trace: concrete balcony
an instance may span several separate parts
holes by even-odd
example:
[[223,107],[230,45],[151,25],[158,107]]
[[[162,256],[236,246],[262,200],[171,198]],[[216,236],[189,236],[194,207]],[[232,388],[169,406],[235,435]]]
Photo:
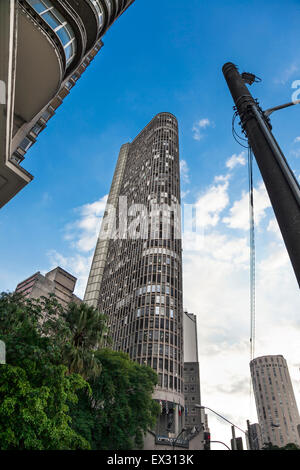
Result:
[[14,114],[15,114],[14,125],[14,133],[26,122],[30,122],[51,100],[55,96],[59,89],[65,72],[66,62],[62,47],[51,36],[51,34],[28,13],[20,8],[18,14],[18,42],[16,68],[17,72],[16,77]]

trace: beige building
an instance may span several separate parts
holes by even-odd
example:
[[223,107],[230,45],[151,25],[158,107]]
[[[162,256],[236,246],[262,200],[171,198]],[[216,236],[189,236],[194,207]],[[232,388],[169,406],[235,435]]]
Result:
[[282,355],[276,356],[265,356],[254,359],[250,364],[251,374],[255,398],[258,417],[261,430],[263,443],[270,443],[282,447],[289,443],[294,443],[300,446],[300,418],[296,401],[286,361]]
[[65,308],[71,302],[82,302],[74,293],[74,291],[77,279],[66,271],[59,267],[58,267],[43,276],[39,271],[17,285],[16,292],[30,298],[39,298],[43,296],[47,297],[51,294],[55,295],[59,303]]

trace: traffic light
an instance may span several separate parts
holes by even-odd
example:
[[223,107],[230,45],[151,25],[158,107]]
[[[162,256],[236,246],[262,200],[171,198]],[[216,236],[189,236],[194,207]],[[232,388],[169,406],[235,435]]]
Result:
[[208,432],[204,432],[204,450],[210,450],[210,433]]

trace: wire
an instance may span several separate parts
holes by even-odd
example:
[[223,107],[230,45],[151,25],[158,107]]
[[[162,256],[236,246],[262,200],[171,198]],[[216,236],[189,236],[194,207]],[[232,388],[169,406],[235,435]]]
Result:
[[[254,200],[253,168],[253,153],[251,148],[248,143],[248,140],[238,134],[235,129],[235,122],[239,112],[236,110],[233,116],[232,123],[232,133],[234,138],[240,145],[248,150],[248,172],[249,194],[249,217],[250,239],[250,361],[254,360],[255,354],[256,321],[256,257],[255,234]],[[252,381],[250,375],[250,382],[249,386],[250,394],[250,413],[251,415],[252,403]],[[243,144],[247,141],[247,145]]]
[[254,205],[254,198],[253,175],[253,155],[252,150],[249,146],[248,153],[248,162],[249,184],[249,208],[250,230],[250,315],[251,319],[250,324],[250,356],[253,361],[255,354],[255,344],[256,322],[256,314],[255,310],[256,304],[256,258],[255,235]]
[[[235,129],[235,122],[238,115],[238,111],[236,111],[233,116],[232,123],[232,133],[234,138],[238,144],[247,149],[249,148],[248,142],[247,139],[246,139],[238,134]],[[244,145],[244,142],[247,142],[247,145]]]

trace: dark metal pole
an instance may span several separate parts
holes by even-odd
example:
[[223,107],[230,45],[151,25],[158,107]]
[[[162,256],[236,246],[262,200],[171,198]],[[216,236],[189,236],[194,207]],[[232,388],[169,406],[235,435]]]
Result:
[[264,115],[258,103],[254,100],[236,66],[232,63],[228,63],[223,66],[223,72],[241,120],[242,125],[254,154],[267,190],[291,261],[300,287],[300,187],[283,154],[271,131],[271,127],[268,120]]

